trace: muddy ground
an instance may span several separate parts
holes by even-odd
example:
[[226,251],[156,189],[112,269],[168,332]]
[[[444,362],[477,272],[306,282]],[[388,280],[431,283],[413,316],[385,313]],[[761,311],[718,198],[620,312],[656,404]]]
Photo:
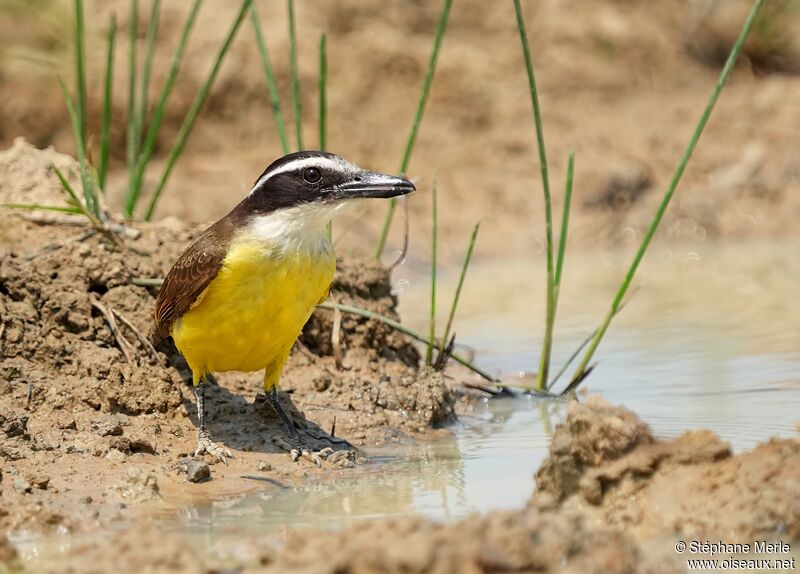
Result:
[[[523,2],[537,71],[556,207],[560,207],[567,153],[576,151],[575,206],[570,240],[573,246],[635,243],[647,225],[710,94],[727,50],[743,23],[750,0],[709,1],[705,0],[539,0]],[[538,160],[523,62],[511,2],[460,1],[453,6],[429,102],[409,171],[424,191],[437,171],[440,196],[440,253],[444,262],[461,258],[471,226],[480,218],[483,226],[475,257],[532,255],[544,236]],[[656,241],[680,239],[696,245],[715,238],[796,237],[800,205],[800,154],[797,137],[800,57],[798,0],[770,0],[747,45],[745,55],[725,89]],[[329,76],[328,148],[364,166],[385,171],[398,169],[424,73],[441,4],[437,1],[297,1],[300,75],[306,146],[317,146],[317,42],[320,31],[328,34]],[[265,165],[281,154],[251,26],[245,21],[163,198],[158,214],[204,223],[222,216],[244,194]],[[0,147],[8,147],[15,137],[74,154],[73,137],[54,73],[71,78],[70,1],[50,0],[34,3],[14,2],[0,13],[0,31],[6,40],[0,50]],[[149,182],[155,182],[184,115],[239,4],[208,0],[201,11],[168,111]],[[114,13],[121,31],[128,27],[128,0],[87,0],[87,52],[92,132],[97,137],[102,89],[103,45],[108,18]],[[126,46],[121,32],[117,52],[110,202],[119,206],[125,187]],[[259,6],[292,137],[285,3],[260,2]],[[154,62],[153,98],[162,84],[189,3],[163,3],[160,50]],[[372,249],[384,207],[373,204],[369,217],[343,216],[336,225],[343,247],[367,254]],[[411,263],[429,260],[429,196],[419,193],[409,199],[412,218]],[[140,4],[140,46],[143,55],[149,1]],[[397,226],[390,247],[400,246],[401,225]]]
[[[196,444],[194,399],[188,369],[169,342],[158,340],[153,331],[154,289],[137,285],[135,279],[161,277],[198,230],[172,221],[129,228],[127,237],[115,243],[71,217],[25,216],[5,211],[1,217],[4,237],[0,267],[0,365],[0,420],[4,502],[0,516],[2,531],[64,528],[75,532],[124,517],[134,503],[160,499],[160,493],[186,481],[181,462]],[[213,464],[214,490],[229,488],[225,482],[268,468],[270,477],[286,484],[312,474],[364,463],[357,447],[397,441],[454,420],[455,398],[439,373],[418,371],[419,353],[409,341],[379,322],[343,316],[340,331],[341,367],[334,360],[331,331],[333,312],[321,310],[309,322],[283,376],[281,401],[293,416],[313,450],[323,450],[322,458],[292,462],[280,440],[285,435],[274,412],[257,394],[260,386],[259,374],[220,375],[208,395],[211,433],[236,453],[228,465]],[[74,177],[75,163],[50,151],[41,152],[21,143],[0,155],[0,194],[5,202],[30,202],[33,194],[51,204],[58,191],[46,186],[51,163],[61,164]],[[363,307],[397,319],[388,271],[377,262],[340,259],[333,291],[338,302]]]
[[[739,456],[710,431],[691,431],[672,441],[657,441],[635,414],[595,398],[571,403],[566,421],[554,433],[549,456],[536,475],[536,491],[525,510],[491,513],[444,526],[416,517],[370,522],[340,532],[290,531],[279,548],[245,536],[236,557],[205,556],[180,536],[160,532],[149,517],[159,510],[192,499],[271,488],[242,476],[258,476],[280,489],[308,478],[333,479],[369,463],[358,448],[428,439],[441,431],[469,401],[456,402],[455,379],[417,368],[419,353],[405,337],[376,322],[344,316],[341,329],[341,367],[333,356],[331,311],[318,311],[306,328],[283,376],[281,401],[322,456],[293,459],[277,439],[285,435],[276,416],[258,396],[260,375],[223,374],[208,394],[211,432],[236,456],[226,466],[206,456],[212,480],[189,484],[185,464],[195,445],[196,422],[189,372],[168,342],[157,340],[152,331],[153,288],[139,285],[141,278],[160,277],[199,228],[170,219],[151,225],[134,225],[117,244],[71,217],[5,212],[1,215],[3,236],[0,270],[0,434],[0,533],[0,561],[13,568],[16,552],[4,536],[83,534],[53,565],[38,565],[45,571],[62,572],[211,572],[223,568],[258,572],[498,572],[502,571],[633,572],[681,571],[682,565],[671,550],[674,539],[800,539],[800,440],[773,440]],[[75,162],[50,150],[38,151],[21,141],[0,155],[0,195],[3,201],[53,201],[60,193],[54,185],[51,162],[75,177]],[[397,317],[387,269],[375,262],[341,259],[333,291],[338,300]]]

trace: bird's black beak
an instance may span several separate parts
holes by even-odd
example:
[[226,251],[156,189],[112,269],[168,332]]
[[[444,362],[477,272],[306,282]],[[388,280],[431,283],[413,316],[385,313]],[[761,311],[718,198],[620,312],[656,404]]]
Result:
[[342,200],[360,198],[391,198],[407,194],[416,190],[414,184],[407,179],[369,171],[359,171],[351,181],[337,185],[332,191],[333,198]]

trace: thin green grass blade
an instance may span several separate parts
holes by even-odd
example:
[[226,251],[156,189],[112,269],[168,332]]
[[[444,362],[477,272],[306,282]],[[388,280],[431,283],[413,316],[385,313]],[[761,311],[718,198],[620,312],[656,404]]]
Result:
[[72,207],[79,209],[86,216],[91,218],[90,214],[86,211],[84,206],[74,189],[65,176],[53,163],[52,167],[64,190],[68,197],[68,204]]
[[[423,82],[418,103],[408,139],[405,148],[400,168],[401,174],[406,174],[426,106],[435,73],[438,57],[452,4],[452,0],[445,0],[438,23],[431,55]],[[375,258],[379,260],[384,251],[386,242],[392,223],[397,204],[397,198],[392,198],[389,203],[376,248]]]
[[55,206],[36,204],[27,204],[7,203],[2,206],[6,208],[26,210],[42,210],[68,214],[75,215],[86,215],[79,207]]
[[[137,136],[139,132],[137,126],[137,118],[138,114],[136,105],[137,77],[137,47],[138,25],[138,0],[131,0],[128,31],[128,90],[127,113],[127,131],[126,154],[129,173],[134,172],[137,160],[139,140]],[[128,195],[132,193],[131,187],[135,180],[130,177]]]
[[294,0],[287,0],[289,33],[290,41],[290,64],[291,90],[294,118],[297,148],[299,150],[304,150],[302,132],[302,117],[300,89],[297,58],[297,37],[294,4]]
[[322,33],[320,37],[319,50],[319,147],[320,150],[326,150],[327,146],[327,43],[326,34]]
[[551,199],[546,151],[543,130],[541,110],[539,102],[534,69],[528,41],[524,18],[521,7],[520,0],[514,0],[514,4],[518,29],[522,46],[528,80],[536,133],[545,206],[546,230],[547,286],[547,314],[544,339],[536,385],[537,389],[544,390],[548,378],[555,318],[555,283],[554,276],[552,216]]
[[85,150],[85,143],[80,128],[80,121],[70,96],[62,79],[58,78],[76,139],[76,146],[79,163],[81,181],[83,189],[84,202],[84,206],[87,212],[99,218],[100,214],[97,193],[87,160]]
[[182,30],[181,36],[177,47],[173,54],[165,82],[158,100],[154,108],[152,117],[148,126],[141,152],[133,172],[129,174],[131,184],[125,199],[124,214],[127,218],[133,217],[142,188],[145,172],[154,150],[157,137],[165,112],[166,103],[169,98],[183,58],[190,34],[193,28],[203,0],[195,0]]
[[188,138],[194,126],[196,120],[206,100],[224,59],[242,22],[251,6],[252,0],[244,0],[237,16],[216,56],[212,69],[203,85],[193,101],[182,124],[176,140],[167,158],[165,168],[149,202],[145,217],[147,221],[151,220],[155,211],[158,201],[176,162],[182,153]]
[[83,0],[75,0],[74,4],[75,14],[75,52],[77,106],[81,138],[84,144],[88,141],[87,134],[87,96],[85,66],[85,34]]
[[666,192],[623,280],[616,294],[608,312],[597,331],[576,370],[572,380],[576,381],[582,376],[607,330],[625,295],[675,192],[719,97],[732,71],[759,12],[765,0],[755,0],[746,21],[733,47],[681,159],[674,173]]
[[456,313],[467,271],[470,264],[474,248],[480,227],[480,221],[474,227],[469,242],[468,247],[461,271],[453,300],[442,340],[446,345],[449,340],[452,327]]
[[139,102],[138,114],[136,123],[137,131],[137,146],[141,146],[143,142],[143,133],[145,122],[148,116],[150,83],[152,74],[152,68],[160,16],[160,0],[153,0],[151,7],[150,17],[146,41],[146,50],[141,82],[141,90],[139,96]]
[[[432,365],[433,359],[433,351],[436,346],[436,302],[437,282],[438,260],[438,219],[437,178],[434,174],[431,197],[432,199],[432,242],[431,275],[430,310],[429,323],[429,336],[424,363],[428,366]],[[447,344],[445,339],[443,344]]]
[[277,84],[268,53],[266,42],[257,9],[256,3],[252,3],[251,18],[254,29],[270,96],[270,100],[281,146],[284,154],[288,154],[290,150],[288,140]]
[[569,221],[573,188],[574,168],[574,152],[570,152],[568,159],[567,172],[565,190],[564,202],[560,232],[558,252],[556,262],[554,279],[555,287],[555,308],[557,309],[562,273],[564,264],[569,225]]
[[[419,334],[398,322],[369,310],[342,304],[337,304],[340,311],[369,319],[377,320],[423,344],[427,344],[429,339]],[[494,383],[498,382],[496,378],[474,365],[466,359],[455,353],[451,353],[450,356],[453,360],[477,374],[486,380]],[[328,302],[317,305],[317,307],[329,310],[334,310],[334,306]],[[438,350],[443,351],[441,344]]]
[[108,33],[107,38],[106,64],[104,74],[104,84],[103,109],[101,123],[100,152],[98,171],[98,185],[101,191],[105,192],[110,148],[110,131],[112,115],[113,91],[113,68],[117,26],[116,22],[116,18],[112,16]]

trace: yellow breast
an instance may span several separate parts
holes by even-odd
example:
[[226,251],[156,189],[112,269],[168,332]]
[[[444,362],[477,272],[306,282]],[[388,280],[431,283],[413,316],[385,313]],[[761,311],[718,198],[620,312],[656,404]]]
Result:
[[335,260],[330,242],[325,235],[324,240],[314,242],[312,246],[287,246],[251,237],[237,239],[231,245],[220,272],[198,299],[194,306],[174,324],[172,336],[197,378],[208,372],[235,371],[258,371],[279,360],[278,373],[287,354],[317,304],[327,296],[335,269]]

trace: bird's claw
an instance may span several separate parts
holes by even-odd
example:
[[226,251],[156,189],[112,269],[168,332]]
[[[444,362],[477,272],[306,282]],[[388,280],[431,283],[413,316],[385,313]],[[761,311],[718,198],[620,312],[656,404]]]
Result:
[[216,458],[223,463],[227,464],[228,459],[233,459],[234,457],[228,449],[221,445],[211,440],[210,434],[206,432],[201,431],[198,436],[198,443],[197,448],[194,454],[196,458],[206,453]]
[[336,451],[329,446],[316,450],[310,445],[300,438],[295,438],[290,442],[281,437],[276,437],[272,439],[276,446],[289,453],[292,462],[297,462],[302,459],[308,460],[317,466],[321,468],[325,460],[341,466],[342,468],[346,466],[345,460],[352,462],[355,457],[355,451],[347,450]]

